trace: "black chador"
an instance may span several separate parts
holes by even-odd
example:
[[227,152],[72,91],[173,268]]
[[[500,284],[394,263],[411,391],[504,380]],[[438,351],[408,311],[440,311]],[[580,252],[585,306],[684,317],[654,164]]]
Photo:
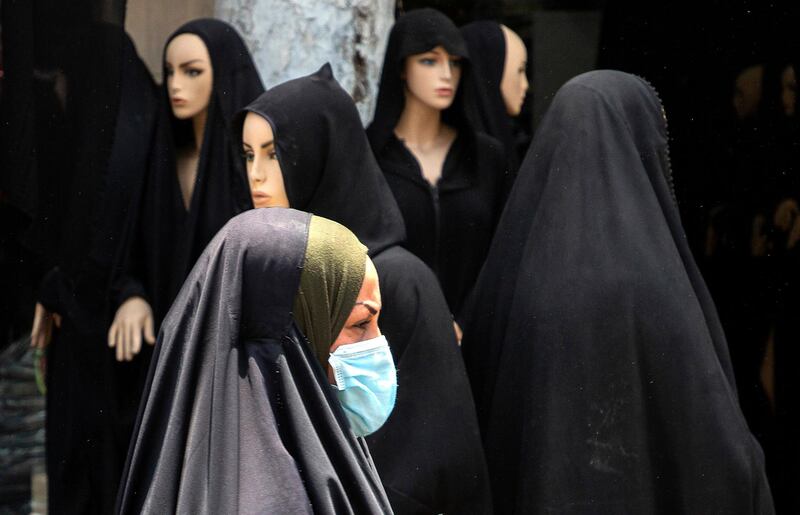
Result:
[[474,387],[497,513],[706,513],[771,514],[773,510],[761,449],[749,431],[739,406],[726,341],[713,303],[689,249],[679,217],[672,185],[665,115],[655,91],[640,78],[616,71],[595,71],[574,78],[560,89],[539,128],[518,176],[476,288],[464,342],[465,358]]
[[[234,113],[263,92],[263,87],[247,47],[233,27],[219,20],[202,19],[187,23],[174,32],[167,41],[165,47],[180,34],[195,34],[203,40],[210,56],[213,73],[213,84],[194,188],[188,210],[184,204],[176,170],[176,148],[192,136],[191,120],[177,120],[170,112],[170,96],[165,83],[161,92],[161,109],[147,181],[138,208],[132,215],[137,225],[137,238],[126,276],[119,286],[120,302],[135,295],[141,296],[151,304],[157,328],[195,260],[216,232],[233,216],[249,207],[246,177],[240,157],[231,140],[229,124]],[[167,73],[164,61],[164,78]]]
[[379,324],[390,344],[398,371],[398,394],[395,409],[383,428],[366,438],[395,513],[486,513],[491,509],[485,465],[471,395],[446,302],[433,274],[418,258],[399,246],[404,236],[403,220],[372,154],[353,101],[334,79],[329,64],[314,74],[285,83],[266,92],[242,112],[236,126],[241,137],[242,121],[247,112],[257,113],[271,124],[287,196],[292,207],[335,220],[352,230],[366,246],[378,271],[383,305]]
[[[423,260],[437,274],[451,310],[457,316],[485,258],[502,205],[504,183],[507,170],[506,161],[498,141],[477,130],[477,115],[471,111],[474,107],[468,52],[464,41],[456,26],[444,14],[432,9],[420,9],[408,13],[399,18],[391,32],[385,57],[374,119],[368,129],[370,144],[396,200],[404,219],[407,233],[406,248]],[[453,105],[442,113],[442,121],[458,131],[444,162],[441,177],[435,187],[424,178],[419,162],[393,131],[403,111],[405,102],[402,72],[405,59],[411,55],[427,52],[441,45],[452,55],[461,56],[462,75]]]

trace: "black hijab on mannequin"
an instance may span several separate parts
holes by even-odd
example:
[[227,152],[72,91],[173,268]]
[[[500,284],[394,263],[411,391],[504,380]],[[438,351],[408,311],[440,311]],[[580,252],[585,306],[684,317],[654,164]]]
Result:
[[171,114],[166,79],[162,88],[162,106],[161,119],[156,136],[156,146],[141,205],[138,210],[140,239],[131,263],[135,271],[130,276],[141,278],[121,285],[120,301],[134,295],[144,296],[151,303],[157,323],[162,319],[193,263],[216,232],[233,216],[251,206],[244,168],[230,135],[229,123],[234,113],[260,94],[264,89],[246,46],[233,27],[219,20],[201,19],[184,24],[168,38],[164,52],[164,77],[166,77],[166,46],[180,34],[195,34],[202,39],[209,53],[213,74],[212,91],[194,189],[189,209],[185,209],[176,171],[176,148],[191,138],[191,120],[178,120]]
[[395,407],[385,426],[366,438],[395,513],[485,513],[492,510],[485,467],[469,386],[455,338],[449,311],[434,274],[417,258],[398,245],[405,235],[400,212],[372,153],[353,101],[334,79],[329,64],[312,75],[289,81],[264,93],[238,116],[234,127],[241,139],[243,121],[248,111],[261,115],[271,124],[290,206],[330,218],[348,227],[366,244],[378,272],[383,306],[379,325],[389,341],[398,370],[398,394]]
[[118,500],[117,513],[262,513],[380,514],[392,512],[364,445],[352,435],[339,403],[309,344],[296,327],[291,311],[304,262],[311,216],[292,209],[254,209],[231,220],[208,245],[185,283],[161,329]]
[[560,89],[542,123],[520,171],[474,294],[472,323],[465,328],[464,349],[476,393],[497,512],[506,513],[597,512],[630,513],[772,513],[772,502],[764,474],[763,457],[740,412],[725,339],[713,304],[687,244],[672,189],[665,118],[656,92],[639,78],[617,71],[595,71],[576,77]]
[[512,118],[508,115],[502,93],[500,89],[505,67],[506,51],[506,42],[504,33],[500,24],[493,21],[478,21],[468,24],[460,29],[470,54],[472,67],[471,77],[477,94],[473,96],[481,124],[480,129],[502,143],[508,157],[511,170],[515,172],[519,165],[519,161],[514,141],[514,130]]
[[392,134],[403,111],[405,102],[402,74],[405,60],[408,56],[427,52],[438,46],[442,46],[452,55],[461,57],[462,76],[453,104],[441,114],[444,122],[455,127],[474,129],[478,128],[477,114],[474,110],[474,95],[473,86],[468,78],[470,71],[470,55],[466,45],[457,27],[446,15],[432,8],[424,8],[410,11],[398,18],[392,29],[387,46],[380,82],[374,117],[368,129],[370,143],[375,153],[382,149]]

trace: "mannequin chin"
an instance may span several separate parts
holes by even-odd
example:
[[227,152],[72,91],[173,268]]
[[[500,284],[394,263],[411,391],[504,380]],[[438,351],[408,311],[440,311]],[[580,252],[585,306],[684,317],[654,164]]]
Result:
[[250,112],[245,117],[242,136],[243,152],[245,160],[252,201],[255,208],[270,207],[290,207],[284,184],[281,168],[277,156],[273,129],[266,119],[256,113]]
[[442,46],[437,46],[429,51],[409,56],[405,60],[403,77],[406,86],[405,90],[406,102],[415,100],[430,108],[440,111],[449,108],[455,97],[461,76],[460,57],[449,54]]
[[210,100],[213,87],[213,72],[208,50],[202,39],[198,35],[186,33],[177,36],[167,45],[165,67],[167,84],[173,115],[179,119],[191,119],[207,110]]
[[520,37],[508,27],[501,25],[506,45],[506,51],[504,69],[500,87],[507,113],[513,117],[520,114],[529,85],[526,74],[527,60],[527,51]]

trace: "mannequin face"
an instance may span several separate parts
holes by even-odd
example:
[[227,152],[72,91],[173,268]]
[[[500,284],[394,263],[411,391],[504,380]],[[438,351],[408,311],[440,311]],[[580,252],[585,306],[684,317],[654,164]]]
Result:
[[452,103],[456,94],[461,75],[460,57],[449,54],[442,46],[438,46],[428,52],[412,55],[406,58],[402,77],[405,81],[406,85],[405,93],[406,101],[415,100],[431,108],[439,110],[447,109]]
[[794,116],[796,111],[796,88],[797,88],[795,71],[793,66],[790,65],[785,68],[782,74],[781,83],[782,81],[782,102],[784,110],[784,114],[787,116]]
[[762,94],[762,83],[764,68],[761,64],[744,69],[737,77],[735,83],[735,89],[733,99],[733,105],[738,118],[743,119],[749,118],[757,114]]
[[249,112],[246,116],[243,128],[243,152],[245,160],[252,200],[255,208],[270,207],[290,207],[284,184],[281,168],[276,154],[274,136],[272,128],[265,118],[255,113]]
[[516,116],[520,113],[529,85],[526,74],[527,60],[527,51],[520,37],[505,26],[501,26],[504,34],[506,45],[505,65],[500,87],[507,113],[511,116]]
[[173,39],[168,45],[166,51],[166,75],[167,87],[174,116],[179,119],[190,119],[206,111],[210,101],[213,84],[213,72],[208,51],[203,41],[199,36],[192,34],[181,34]]

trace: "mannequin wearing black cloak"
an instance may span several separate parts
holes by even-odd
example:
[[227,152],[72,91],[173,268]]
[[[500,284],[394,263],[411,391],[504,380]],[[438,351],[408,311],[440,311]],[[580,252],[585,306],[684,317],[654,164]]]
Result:
[[[234,125],[240,138],[247,113],[255,113],[270,123],[274,136],[274,148],[290,206],[330,218],[348,227],[365,243],[378,271],[384,307],[381,316],[381,330],[387,335],[398,370],[398,395],[394,411],[383,428],[366,438],[394,511],[403,514],[462,513],[490,513],[491,505],[485,466],[471,395],[446,302],[432,272],[417,258],[399,246],[405,235],[401,216],[371,151],[353,101],[334,79],[329,64],[314,74],[284,83],[264,93],[241,113]],[[248,152],[267,142],[252,142]],[[255,177],[251,170],[251,187]]]
[[687,244],[672,189],[666,123],[658,95],[645,81],[622,72],[596,71],[575,77],[560,89],[539,128],[518,176],[475,291],[471,323],[465,329],[464,352],[475,390],[497,513],[773,513],[761,450],[749,431],[739,407],[726,342],[714,306]]
[[[38,317],[39,327],[33,326],[34,346],[47,347],[47,395],[46,446],[49,510],[53,513],[103,514],[112,511],[138,403],[146,366],[139,363],[117,363],[106,345],[106,334],[114,309],[112,286],[121,258],[131,241],[127,218],[147,169],[147,161],[155,126],[157,99],[155,85],[129,38],[117,26],[99,25],[78,39],[81,50],[71,50],[83,59],[77,81],[69,82],[76,70],[68,70],[67,77],[71,93],[69,113],[73,130],[69,137],[76,169],[59,169],[69,187],[55,193],[68,208],[58,213],[56,234],[60,235],[56,264],[41,282],[37,309],[60,315],[60,326],[54,329],[52,316]],[[51,326],[52,342],[40,331],[42,324]],[[54,184],[43,182],[42,188],[54,188]],[[57,160],[70,160],[59,154]]]
[[[467,47],[459,31],[450,19],[438,11],[428,8],[411,11],[397,19],[389,38],[374,118],[368,129],[371,147],[394,195],[405,222],[407,234],[406,248],[423,260],[437,275],[452,313],[458,316],[463,301],[469,292],[485,258],[502,205],[507,164],[499,142],[479,131],[475,113]],[[395,131],[405,107],[406,88],[403,70],[408,57],[430,51],[440,45],[451,55],[461,57],[461,76],[452,105],[441,113],[442,123],[458,132],[443,161],[440,177],[434,187],[425,177],[419,162]]]
[[[519,115],[528,83],[525,71],[527,60],[527,52],[518,35],[497,22],[484,20],[470,23],[460,29],[468,48],[472,70],[471,76],[477,93],[474,98],[481,123],[481,130],[501,142],[509,163],[509,189],[521,161],[520,148],[515,139],[513,116]],[[508,95],[518,95],[522,90],[523,96],[515,98],[504,98],[503,81],[508,74],[510,81],[516,78],[520,83]],[[523,57],[522,63],[510,62],[509,45],[521,46],[522,51],[518,58],[515,51],[513,56],[518,60]]]
[[[168,91],[166,79],[161,89],[161,114],[147,180],[138,208],[132,215],[136,228],[137,240],[126,268],[127,273],[118,285],[120,304],[134,297],[145,299],[151,308],[155,329],[159,325],[197,257],[218,230],[233,216],[250,206],[244,169],[230,136],[229,122],[234,113],[258,96],[264,89],[247,47],[233,27],[222,21],[211,19],[201,19],[186,23],[172,34],[165,45],[163,76],[168,77],[166,58],[169,45],[177,37],[186,34],[197,35],[206,46],[213,72],[212,89],[199,151],[196,174],[187,205],[177,176],[178,152],[182,146],[192,146],[192,120],[180,120],[170,113],[173,92]],[[144,328],[140,327],[134,330],[138,335]],[[176,69],[180,63],[172,63]]]
[[327,220],[289,209],[258,209],[237,216],[221,230],[198,259],[161,328],[118,500],[118,514],[161,513],[218,514],[247,513],[383,514],[392,512],[363,441],[353,436],[341,406],[319,360],[332,343],[306,339],[292,308],[306,278],[314,285],[323,280],[326,287],[307,298],[310,313],[319,315],[317,320],[306,320],[329,335],[339,334],[356,303],[365,273],[366,250],[346,228]]

